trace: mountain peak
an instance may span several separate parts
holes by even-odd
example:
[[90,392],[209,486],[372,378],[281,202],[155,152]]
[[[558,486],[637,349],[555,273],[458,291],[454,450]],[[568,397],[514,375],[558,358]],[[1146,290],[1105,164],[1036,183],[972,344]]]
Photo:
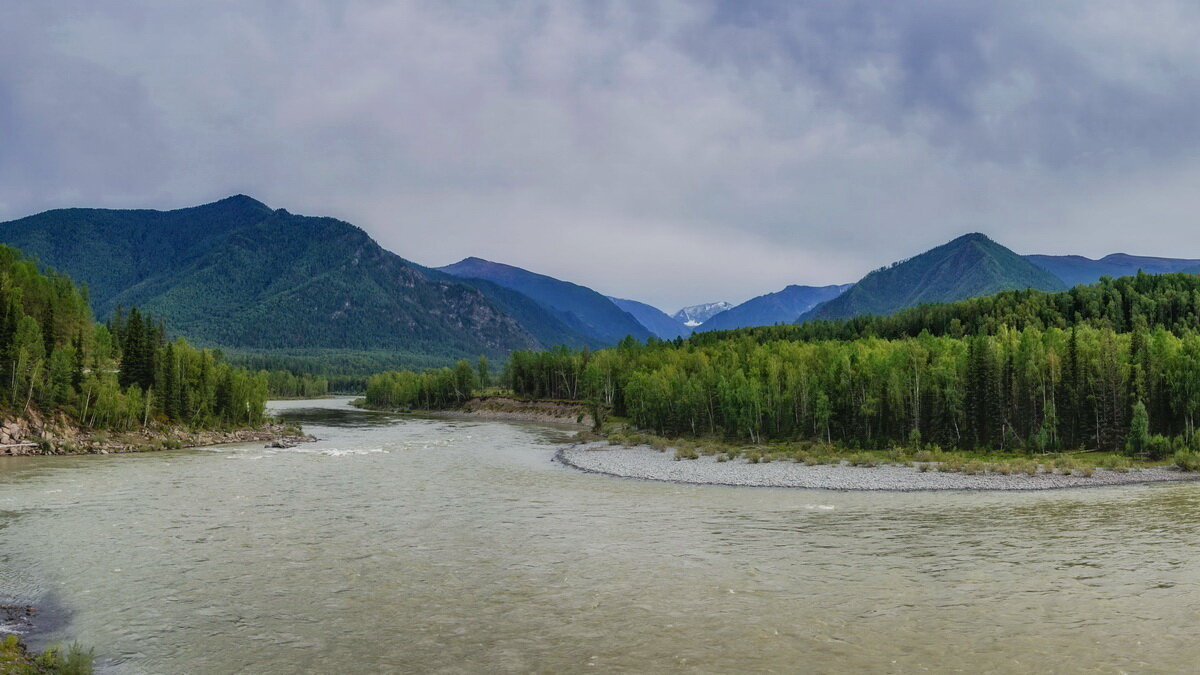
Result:
[[797,285],[790,285],[779,291],[762,295],[716,314],[705,321],[696,330],[703,331],[733,329],[752,326],[763,326],[795,322],[798,317],[820,304],[836,297],[846,290],[850,285],[840,286],[835,285],[820,287]]
[[615,344],[627,335],[642,339],[652,336],[651,332],[633,316],[606,297],[587,287],[513,266],[469,256],[454,264],[441,267],[437,271],[457,277],[484,280],[526,295],[540,305],[554,312],[571,328],[604,344]]
[[980,233],[969,233],[914,257],[869,274],[844,293],[806,314],[803,319],[838,319],[867,314],[888,315],[905,308],[927,303],[948,302],[1009,290],[1032,288],[1048,291],[1064,290],[1065,286],[1056,276]]
[[996,242],[986,235],[978,232],[972,232],[960,236],[952,240],[943,246],[953,246],[973,243],[988,244],[995,244]]
[[239,193],[224,198],[214,203],[220,204],[234,204],[261,207],[265,209],[269,208],[266,204],[245,194]]

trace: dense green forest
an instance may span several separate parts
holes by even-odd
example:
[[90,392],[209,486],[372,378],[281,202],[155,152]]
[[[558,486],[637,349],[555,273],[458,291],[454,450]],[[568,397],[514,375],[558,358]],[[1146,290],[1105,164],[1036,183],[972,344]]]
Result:
[[[813,439],[856,447],[932,443],[955,448],[1057,450],[1081,448],[1116,450],[1127,448],[1165,455],[1173,446],[1198,441],[1194,423],[1200,410],[1200,335],[1178,336],[1163,329],[1119,334],[1110,329],[1086,327],[1071,329],[1000,329],[993,335],[957,337],[929,335],[892,340],[871,337],[847,341],[758,341],[745,336],[707,344],[629,344],[591,354],[560,351],[514,354],[507,374],[514,392],[521,396],[594,399],[643,428],[665,435],[716,435],[753,441],[773,439]],[[1130,439],[1130,422],[1139,404],[1147,413],[1146,435]]]
[[[1187,275],[1139,275],[1057,293],[1015,291],[951,304],[921,306],[892,316],[701,334],[675,342],[625,340],[615,348],[594,352],[563,350],[513,353],[503,373],[503,383],[522,397],[588,400],[644,428],[666,436],[713,436],[750,441],[806,439],[860,449],[935,444],[945,448],[1036,451],[1095,449],[1161,457],[1174,450],[1200,447],[1196,426],[1200,400],[1200,279]],[[417,392],[414,383],[433,375],[381,375],[367,397],[390,395],[398,382]],[[417,407],[452,406],[456,397],[420,398]]]
[[417,373],[412,371],[391,371],[371,376],[366,383],[366,401],[371,407],[394,409],[426,409],[433,410],[457,407],[475,395],[481,387],[487,387],[490,378],[487,357],[481,357],[475,368],[467,360],[459,360],[453,369],[445,367]]
[[779,340],[849,340],[864,337],[901,338],[919,336],[922,332],[959,337],[981,333],[994,334],[1002,327],[1043,329],[1087,326],[1125,332],[1161,327],[1178,334],[1200,331],[1200,276],[1180,273],[1159,275],[1142,274],[1114,279],[1104,278],[1097,284],[1051,293],[1035,290],[1016,290],[950,303],[921,305],[886,316],[865,316],[833,321],[810,321],[806,323],[748,328],[731,331],[697,334],[690,339],[693,343],[711,345],[733,337],[746,336],[760,342]]
[[275,370],[277,371],[260,371],[260,374],[266,377],[268,394],[272,397],[279,398],[313,398],[327,395],[330,390],[330,384],[328,378],[306,374],[296,374],[286,371]]
[[214,352],[195,349],[182,340],[168,341],[162,323],[135,310],[118,313],[107,326],[94,322],[87,299],[67,277],[52,272],[43,274],[15,249],[0,246],[0,384],[0,404],[17,416],[34,410],[63,412],[85,426],[125,431],[155,421],[203,427],[262,423],[268,378],[225,364]]

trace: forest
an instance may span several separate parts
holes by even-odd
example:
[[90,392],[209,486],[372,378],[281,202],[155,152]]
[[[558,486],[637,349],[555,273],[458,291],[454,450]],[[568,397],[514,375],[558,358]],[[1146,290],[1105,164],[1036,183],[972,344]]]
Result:
[[[661,436],[715,436],[738,441],[809,440],[850,448],[919,447],[926,445],[965,450],[1034,451],[1104,450],[1154,458],[1200,447],[1196,426],[1200,406],[1200,279],[1187,275],[1137,275],[1059,293],[1011,292],[962,302],[918,307],[892,316],[702,334],[672,342],[626,340],[613,348],[592,352],[563,349],[512,354],[500,381],[520,397],[584,400]],[[419,374],[389,374],[368,388],[368,401],[403,380],[412,392]],[[419,407],[453,406],[456,397],[422,398]]]
[[915,337],[923,333],[960,337],[982,333],[994,334],[1002,328],[1068,328],[1074,326],[1105,327],[1121,333],[1160,327],[1179,334],[1200,331],[1200,276],[1185,273],[1154,275],[1140,273],[1133,276],[1101,279],[1097,284],[1077,286],[1061,293],[1032,290],[1009,291],[950,303],[925,304],[884,316],[861,316],[848,319],[748,328],[729,331],[698,333],[689,339],[695,344],[711,344],[735,336],[748,336],[760,342],[775,340],[850,340],[869,336],[887,338]]
[[134,309],[118,312],[108,324],[95,323],[86,296],[67,277],[53,272],[40,273],[35,264],[10,247],[0,247],[0,404],[19,416],[35,410],[64,413],[82,425],[102,429],[127,430],[159,422],[205,427],[259,424],[263,422],[268,376],[229,366],[213,351],[195,349],[182,340],[169,341],[163,323]]
[[391,371],[374,375],[367,379],[365,400],[369,406],[388,409],[415,409],[436,410],[458,407],[488,385],[490,380],[488,359],[481,356],[476,367],[466,360],[459,360],[453,368],[442,367],[418,373],[411,371]]

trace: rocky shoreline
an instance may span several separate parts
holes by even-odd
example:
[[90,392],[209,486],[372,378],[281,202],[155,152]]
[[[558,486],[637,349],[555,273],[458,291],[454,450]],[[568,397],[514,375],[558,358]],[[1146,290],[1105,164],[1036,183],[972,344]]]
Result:
[[967,491],[1024,491],[1188,481],[1200,481],[1200,473],[1189,473],[1166,467],[1135,469],[1126,472],[1098,469],[1090,476],[1041,473],[1037,475],[944,473],[936,471],[922,471],[910,465],[888,465],[872,467],[859,467],[847,465],[808,465],[792,462],[751,463],[740,457],[719,463],[712,455],[690,460],[676,460],[672,454],[647,447],[615,447],[602,443],[586,443],[562,447],[555,455],[555,461],[584,472],[616,477],[686,484],[752,487],[778,487],[851,491],[882,491],[905,492],[952,490]]
[[128,432],[115,432],[80,428],[62,414],[46,418],[33,411],[27,416],[0,420],[0,456],[18,456],[128,453],[245,442],[267,442],[293,444],[315,440],[295,427],[276,422],[270,422],[255,428],[227,430],[204,430],[198,431],[176,426],[160,426]]

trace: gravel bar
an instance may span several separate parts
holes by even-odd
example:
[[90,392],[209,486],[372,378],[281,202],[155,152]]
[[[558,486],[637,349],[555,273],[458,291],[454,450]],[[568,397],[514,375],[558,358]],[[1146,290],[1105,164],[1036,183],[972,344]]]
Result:
[[556,453],[555,460],[581,471],[611,476],[687,484],[866,491],[990,490],[1003,491],[1038,490],[1200,480],[1200,473],[1190,473],[1167,467],[1130,470],[1126,473],[1097,468],[1091,476],[1052,474],[1025,475],[943,473],[931,470],[923,472],[910,465],[884,465],[873,467],[858,467],[847,465],[809,465],[787,461],[753,464],[741,458],[718,463],[713,455],[691,460],[675,460],[673,452],[661,452],[648,447],[615,447],[600,443],[566,446]]

